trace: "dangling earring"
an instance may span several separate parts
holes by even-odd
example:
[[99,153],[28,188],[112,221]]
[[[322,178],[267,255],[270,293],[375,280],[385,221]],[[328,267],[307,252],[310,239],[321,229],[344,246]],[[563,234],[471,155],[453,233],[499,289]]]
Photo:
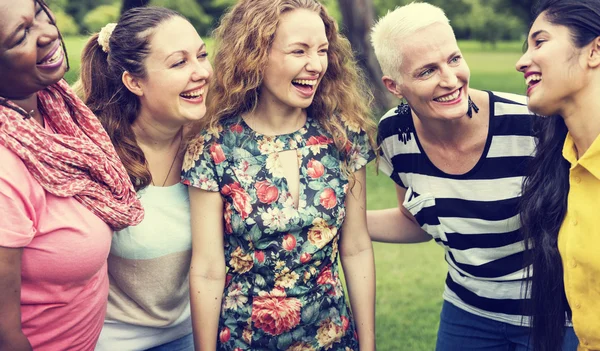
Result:
[[[398,128],[398,140],[406,145],[412,138],[411,133],[415,133],[414,132],[407,121],[406,123]],[[407,114],[410,119],[410,108],[405,99],[402,99],[402,101],[395,111],[396,114],[400,116],[406,116]]]
[[479,112],[479,108],[477,106],[472,100],[469,95],[468,100],[468,107],[467,116],[470,118],[472,118],[473,109],[477,114]]
[[410,108],[405,99],[402,99],[401,103],[400,104],[395,111],[396,114],[402,115],[406,114],[410,112]]

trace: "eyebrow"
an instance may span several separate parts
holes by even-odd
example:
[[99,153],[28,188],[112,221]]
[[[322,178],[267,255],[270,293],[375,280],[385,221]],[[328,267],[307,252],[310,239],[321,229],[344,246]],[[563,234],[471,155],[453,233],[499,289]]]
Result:
[[[419,67],[414,70],[413,69],[413,74],[415,74],[427,68],[433,68],[437,66],[437,63],[430,63]],[[448,60],[454,57],[459,54],[460,54],[460,50],[456,50],[458,51],[454,51],[451,55],[448,56]]]
[[[187,50],[179,50],[170,54],[166,57],[164,61],[166,62],[170,57],[176,54],[180,54],[178,53],[184,54],[184,55],[188,53]],[[201,51],[206,48],[206,43],[203,43],[200,47],[198,51]]]
[[530,39],[534,40],[536,37],[543,33],[547,33],[547,31],[546,31],[542,29],[543,30],[539,30],[535,32],[530,35]]
[[[296,45],[297,45],[308,48],[309,47],[311,46],[306,43],[302,42],[294,42],[296,43],[292,43],[287,46],[288,48],[293,46]],[[327,45],[329,45],[329,43],[327,40],[326,42],[322,42],[322,43],[318,45],[319,47]]]

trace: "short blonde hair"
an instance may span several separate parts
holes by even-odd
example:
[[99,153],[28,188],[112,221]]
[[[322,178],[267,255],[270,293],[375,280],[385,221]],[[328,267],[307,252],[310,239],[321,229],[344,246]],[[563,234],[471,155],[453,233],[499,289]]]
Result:
[[449,25],[449,20],[442,9],[436,6],[423,2],[413,2],[390,11],[384,16],[378,20],[371,30],[371,42],[374,48],[375,54],[381,67],[383,74],[399,82],[401,81],[400,71],[400,67],[402,63],[403,55],[401,45],[403,40],[419,30],[435,23],[444,23]]

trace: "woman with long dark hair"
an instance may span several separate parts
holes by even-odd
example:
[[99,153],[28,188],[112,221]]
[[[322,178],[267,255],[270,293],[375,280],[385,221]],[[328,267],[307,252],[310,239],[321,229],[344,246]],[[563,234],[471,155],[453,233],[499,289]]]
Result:
[[103,324],[109,285],[106,260],[109,252],[112,231],[139,223],[144,215],[127,173],[100,122],[75,94],[63,79],[67,66],[66,52],[52,15],[43,0],[0,0],[0,125],[0,295],[0,350],[75,350],[88,351],[94,348]]
[[540,120],[537,128],[538,138],[537,153],[531,165],[531,173],[523,185],[521,218],[533,274],[530,289],[534,350],[539,351],[557,350],[562,338],[566,320],[571,317],[580,343],[580,350],[600,350],[600,340],[600,231],[596,223],[600,208],[600,115],[600,104],[600,0],[543,0],[536,7],[536,18],[530,29],[527,51],[516,64],[517,70],[524,73],[529,97],[528,106],[534,112],[547,117]]

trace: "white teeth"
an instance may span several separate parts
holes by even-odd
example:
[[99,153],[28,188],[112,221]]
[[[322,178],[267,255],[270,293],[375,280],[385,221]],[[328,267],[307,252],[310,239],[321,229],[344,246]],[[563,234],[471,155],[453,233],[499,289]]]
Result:
[[180,96],[188,98],[197,98],[203,94],[204,92],[204,88],[199,88],[201,89],[198,89],[188,93],[181,93]]
[[41,63],[42,64],[51,64],[59,60],[61,56],[62,52],[63,51],[59,48],[60,49],[56,50],[54,54],[49,58]]
[[460,94],[460,89],[453,93],[453,94],[442,97],[441,97],[434,99],[435,101],[442,102],[448,102],[454,100],[458,98]]
[[294,80],[291,82],[303,85],[307,85],[312,86],[316,85],[317,81],[318,80],[302,80],[296,79],[298,80]]
[[526,85],[531,85],[533,81],[533,85],[534,84],[542,80],[542,78],[541,74],[532,74],[526,78]]

